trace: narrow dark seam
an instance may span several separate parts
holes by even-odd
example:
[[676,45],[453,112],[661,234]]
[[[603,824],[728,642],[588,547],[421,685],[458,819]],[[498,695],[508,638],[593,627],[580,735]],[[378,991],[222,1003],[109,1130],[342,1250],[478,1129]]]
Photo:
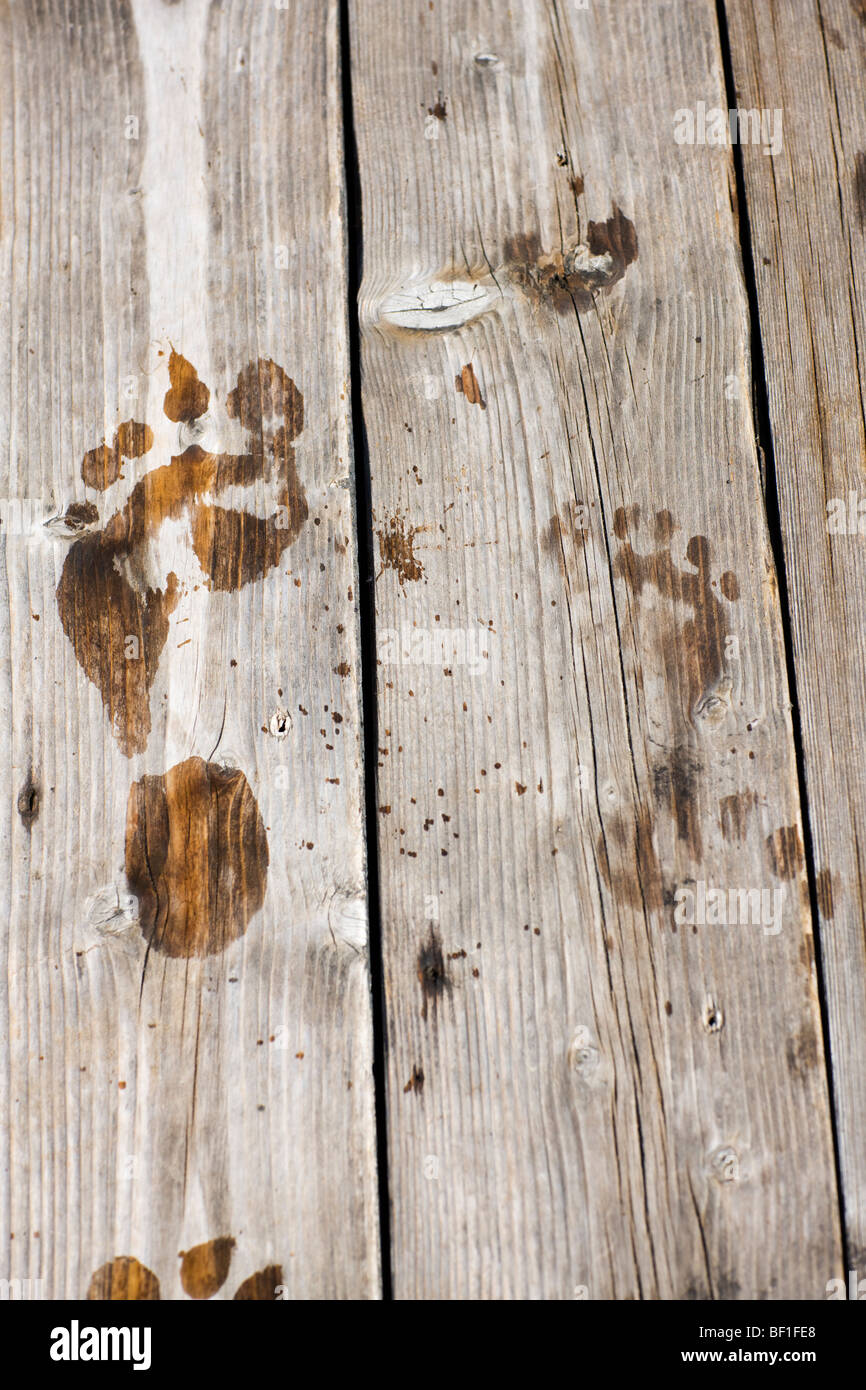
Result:
[[382,1292],[382,1300],[393,1300],[387,1121],[386,1069],[387,1038],[385,1010],[381,903],[379,879],[377,785],[378,735],[376,669],[375,602],[371,486],[369,460],[361,390],[358,300],[363,264],[361,183],[354,124],[348,0],[340,0],[339,10],[344,166],[348,257],[347,292],[351,414],[355,484],[356,535],[358,560],[364,772],[369,960],[372,999],[373,1061]]

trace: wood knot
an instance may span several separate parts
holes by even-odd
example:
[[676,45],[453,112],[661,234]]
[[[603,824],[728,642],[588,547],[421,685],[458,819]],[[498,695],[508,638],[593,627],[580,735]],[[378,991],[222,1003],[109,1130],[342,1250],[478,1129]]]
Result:
[[561,315],[591,309],[595,292],[609,289],[624,277],[627,268],[638,257],[638,239],[634,225],[614,203],[610,218],[603,222],[589,222],[586,241],[544,253],[537,235],[517,234],[506,241],[506,261],[511,277],[533,296],[548,301]]
[[476,279],[448,278],[442,276],[426,280],[410,279],[389,294],[381,303],[378,310],[378,321],[391,327],[424,333],[453,331],[476,319],[493,307],[497,297],[495,284],[487,276]]
[[702,1022],[706,1031],[711,1034],[720,1032],[724,1026],[724,1014],[722,1009],[715,1001],[712,996],[708,996],[705,1005]]
[[694,708],[694,721],[700,726],[707,728],[715,728],[724,722],[731,708],[731,700],[733,685],[730,676],[723,676],[717,683],[714,689],[710,691],[698,701]]
[[356,953],[361,953],[366,949],[368,932],[367,904],[363,889],[353,890],[337,890],[328,903],[328,919],[329,939],[335,947],[346,946]]
[[43,523],[45,529],[53,536],[60,539],[71,539],[96,526],[99,521],[99,512],[94,503],[87,501],[71,502],[64,513],[50,518]]
[[732,1146],[723,1146],[716,1149],[710,1156],[710,1170],[713,1177],[720,1183],[726,1184],[738,1181],[740,1176],[740,1162],[738,1152]]
[[26,829],[30,831],[39,814],[40,798],[39,788],[33,777],[31,768],[17,798],[17,808],[19,816]]
[[292,716],[288,710],[283,707],[279,707],[274,710],[269,719],[268,730],[275,739],[281,740],[287,737],[293,726]]
[[568,1048],[568,1060],[569,1066],[583,1081],[589,1081],[597,1074],[601,1061],[600,1054],[589,1028],[581,1024],[575,1030]]

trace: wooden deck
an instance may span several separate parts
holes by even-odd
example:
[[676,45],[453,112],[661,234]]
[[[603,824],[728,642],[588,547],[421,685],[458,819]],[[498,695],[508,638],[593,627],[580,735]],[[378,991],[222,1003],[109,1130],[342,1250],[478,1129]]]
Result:
[[1,341],[0,764],[2,768],[0,1277],[40,1280],[48,1299],[826,1299],[829,1280],[866,1275],[866,479],[866,6],[857,0],[134,0],[7,0],[0,15],[0,295],[9,326]]

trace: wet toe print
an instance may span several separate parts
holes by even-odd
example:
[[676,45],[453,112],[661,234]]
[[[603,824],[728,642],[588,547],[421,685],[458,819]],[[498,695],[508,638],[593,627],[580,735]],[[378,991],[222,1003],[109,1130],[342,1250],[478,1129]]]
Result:
[[242,771],[192,757],[161,775],[149,775],[132,784],[129,794],[126,831],[126,872],[130,890],[138,897],[140,928],[150,948],[173,958],[203,957],[217,953],[241,936],[264,901],[269,857],[266,833],[255,798]]
[[153,433],[149,426],[130,420],[118,426],[112,445],[103,444],[85,455],[81,467],[81,476],[85,484],[97,490],[104,490],[120,478],[123,459],[133,459],[141,457],[149,451],[153,444]]
[[207,410],[210,398],[210,392],[206,385],[199,381],[197,373],[192,365],[172,348],[169,363],[170,388],[165,397],[163,408],[167,417],[175,423],[189,423],[201,417]]
[[804,852],[798,826],[793,825],[780,828],[770,834],[765,841],[768,862],[774,876],[782,880],[794,879],[804,866]]
[[[617,509],[612,527],[620,545],[614,560],[614,573],[625,580],[638,600],[647,586],[672,602],[691,610],[692,617],[681,624],[677,640],[666,654],[669,673],[675,687],[685,691],[685,712],[688,718],[713,723],[724,717],[728,707],[724,689],[725,645],[731,624],[724,605],[716,595],[711,574],[709,541],[702,535],[691,536],[686,547],[686,560],[693,570],[681,569],[675,564],[669,549],[674,526],[669,512],[657,512],[654,526],[657,548],[646,555],[635,552],[629,534],[639,523],[639,510],[635,507]],[[729,570],[721,575],[718,586],[729,603],[737,600],[739,592],[736,576]]]
[[272,1265],[257,1272],[242,1282],[234,1296],[234,1301],[273,1301],[277,1296],[277,1291],[283,1283],[282,1266]]
[[[303,398],[291,378],[271,359],[259,359],[242,370],[226,400],[227,415],[239,422],[249,437],[245,454],[210,454],[196,442],[211,394],[192,365],[172,349],[164,411],[168,419],[179,425],[184,451],[145,475],[133,488],[124,506],[113,514],[101,530],[90,530],[75,541],[67,554],[56,595],[60,619],[80,666],[99,690],[115,737],[127,757],[145,751],[151,727],[149,695],[168,635],[170,616],[180,597],[180,584],[174,572],[156,578],[147,571],[146,549],[166,521],[185,521],[205,586],[218,591],[233,591],[266,575],[298,535],[309,514],[305,493],[297,474],[292,444],[303,428]],[[152,448],[153,433],[147,425],[129,420],[118,428],[112,446],[105,444],[85,455],[81,473],[87,485],[102,491],[119,479],[122,458],[140,458]],[[261,480],[276,485],[276,508],[267,518],[202,501],[234,486],[247,487]]]
[[233,1237],[220,1237],[194,1247],[186,1252],[181,1252],[180,1279],[185,1292],[192,1298],[199,1300],[211,1298],[222,1286],[227,1278],[235,1244]]
[[[236,1245],[233,1236],[221,1236],[180,1252],[180,1280],[185,1295],[196,1300],[208,1300],[218,1293],[227,1280]],[[95,1272],[90,1282],[87,1294],[88,1300],[161,1300],[160,1284],[156,1275],[132,1256],[121,1256],[107,1263]],[[272,1301],[286,1297],[282,1266],[270,1263],[241,1281],[233,1297],[233,1301]]]
[[120,1256],[105,1264],[93,1274],[87,1294],[88,1300],[119,1301],[160,1301],[160,1284],[155,1274],[132,1256]]
[[646,811],[640,809],[631,821],[623,816],[614,817],[599,836],[596,847],[597,861],[603,879],[616,898],[635,908],[650,912],[659,911],[663,905],[664,893],[661,870],[657,857],[653,840],[654,829],[651,817]]

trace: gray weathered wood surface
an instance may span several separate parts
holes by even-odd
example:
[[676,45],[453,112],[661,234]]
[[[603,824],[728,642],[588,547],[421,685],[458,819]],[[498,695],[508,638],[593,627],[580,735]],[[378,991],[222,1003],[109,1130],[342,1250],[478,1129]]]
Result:
[[[698,101],[727,106],[713,4],[428,4],[359,0],[353,6],[353,82],[363,204],[362,386],[381,567],[377,582],[380,838],[394,1280],[397,1297],[820,1297],[841,1263],[838,1211],[782,631],[750,407],[748,323],[729,150],[675,144],[673,113]],[[783,893],[779,932],[745,925],[674,928],[674,894],[697,883]]]
[[43,1278],[45,1296],[163,1296],[271,1297],[371,1297],[380,1290],[365,889],[341,108],[337,4],[151,3],[13,3],[2,14],[2,301],[11,308],[0,363],[5,557],[0,625],[4,986],[0,1001],[3,1144],[0,1191],[5,1276]]
[[812,831],[850,1267],[862,1273],[866,1242],[866,1055],[860,1023],[866,1004],[866,883],[861,853],[866,840],[866,627],[866,518],[866,435],[863,364],[866,339],[866,6],[839,0],[771,6],[728,0],[732,57],[740,104],[784,111],[784,148],[772,161],[752,146],[744,148],[744,164],[787,570]]
[[[377,1298],[390,1281],[399,1299],[820,1299],[849,1266],[864,1276],[863,898],[864,574],[857,510],[866,443],[862,408],[866,16],[862,0],[525,0],[346,0],[41,0],[0,6],[0,301],[10,308],[0,355],[0,772],[6,803],[0,823],[0,1278],[40,1279],[47,1298]],[[785,566],[808,801],[802,808],[784,622],[757,436],[769,426],[753,400],[749,286],[754,274]],[[677,141],[678,114],[731,101],[783,115],[779,149]],[[382,979],[370,976],[364,758],[375,795]],[[372,989],[382,992],[380,1055],[387,1171],[377,1172]],[[360,584],[370,582],[369,678],[377,717],[363,730]],[[354,451],[369,469],[371,516],[354,491]],[[827,528],[831,499],[843,499],[849,534]],[[353,255],[364,252],[358,306],[348,302]],[[389,1249],[380,1250],[379,1195],[388,1202]],[[342,62],[350,62],[352,106],[343,110]],[[738,92],[725,91],[728,45]],[[368,540],[373,574],[357,575]]]

